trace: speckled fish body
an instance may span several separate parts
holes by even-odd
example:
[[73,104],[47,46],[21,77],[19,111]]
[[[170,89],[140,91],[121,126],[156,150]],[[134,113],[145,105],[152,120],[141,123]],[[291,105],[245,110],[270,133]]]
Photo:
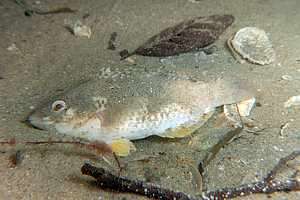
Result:
[[132,140],[144,138],[154,134],[163,137],[183,137],[191,133],[202,125],[208,115],[217,107],[226,104],[230,104],[242,101],[252,97],[246,90],[242,89],[240,83],[233,81],[225,81],[221,79],[206,83],[204,82],[186,79],[168,79],[158,74],[155,75],[146,75],[133,78],[112,79],[108,78],[95,80],[85,83],[50,102],[50,105],[44,106],[32,114],[29,118],[30,122],[38,128],[54,130],[59,133],[85,139],[92,141],[103,141],[110,144],[119,139]]

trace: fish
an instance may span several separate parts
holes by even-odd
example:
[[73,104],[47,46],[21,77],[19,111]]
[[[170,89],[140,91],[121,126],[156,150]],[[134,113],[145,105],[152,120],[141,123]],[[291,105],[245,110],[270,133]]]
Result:
[[220,106],[244,101],[253,97],[252,93],[248,91],[240,81],[230,79],[229,81],[221,78],[209,81],[194,80],[187,77],[182,78],[179,76],[168,78],[163,74],[157,73],[155,74],[149,74],[119,78],[99,78],[91,80],[67,91],[63,94],[52,99],[48,103],[37,108],[33,113],[28,116],[28,121],[32,126],[36,128],[74,137],[89,141],[100,141],[109,145],[114,153],[119,156],[127,156],[136,149],[132,141],[146,138],[150,136],[155,135],[166,138],[182,138],[190,135],[202,126],[212,114],[216,108]]

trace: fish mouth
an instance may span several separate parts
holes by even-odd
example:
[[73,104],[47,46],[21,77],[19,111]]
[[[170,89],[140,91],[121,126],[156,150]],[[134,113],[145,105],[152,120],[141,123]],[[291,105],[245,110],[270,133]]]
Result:
[[30,114],[24,121],[21,121],[26,125],[32,128],[40,130],[47,130],[47,125],[46,127],[47,122],[45,121],[40,117],[35,115],[35,113]]
[[46,129],[42,129],[40,126],[36,126],[34,122],[33,124],[30,116],[29,117],[22,121],[21,122],[25,124],[27,126],[31,128],[33,128],[39,130],[44,130]]

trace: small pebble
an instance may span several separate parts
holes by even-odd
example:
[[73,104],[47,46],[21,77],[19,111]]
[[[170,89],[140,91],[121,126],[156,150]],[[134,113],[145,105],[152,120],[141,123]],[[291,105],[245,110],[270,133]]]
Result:
[[219,166],[218,168],[220,171],[224,171],[225,169],[226,168],[222,165],[223,166]]
[[285,134],[286,130],[290,125],[290,123],[286,123],[282,125],[280,131],[280,136],[286,135]]
[[135,64],[135,60],[133,58],[129,57],[124,60],[131,64]]
[[16,51],[19,49],[17,48],[15,43],[12,44],[8,47],[7,48],[8,51]]
[[283,149],[276,147],[278,146],[273,146],[273,148],[277,151],[283,152]]
[[293,79],[293,77],[289,75],[284,75],[280,78],[283,80],[292,81]]

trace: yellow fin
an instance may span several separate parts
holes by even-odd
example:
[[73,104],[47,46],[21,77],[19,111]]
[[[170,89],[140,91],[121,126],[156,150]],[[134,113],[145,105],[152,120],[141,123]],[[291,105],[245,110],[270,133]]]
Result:
[[118,156],[124,157],[129,155],[131,151],[135,151],[136,149],[133,143],[130,141],[126,139],[116,139],[115,141],[114,139],[110,145],[112,149],[113,152]]
[[161,135],[160,135],[161,137],[174,138],[182,138],[190,135],[196,131],[198,129],[213,115],[214,111],[211,111],[207,113],[201,116],[200,116],[199,120],[196,124],[188,126],[180,126],[176,128],[170,129],[169,129],[164,133]]
[[170,129],[165,132],[161,135],[160,135],[161,137],[174,138],[181,138],[191,135],[193,132],[197,130],[198,126],[196,127],[197,126],[193,126],[187,127],[182,126],[174,129]]

